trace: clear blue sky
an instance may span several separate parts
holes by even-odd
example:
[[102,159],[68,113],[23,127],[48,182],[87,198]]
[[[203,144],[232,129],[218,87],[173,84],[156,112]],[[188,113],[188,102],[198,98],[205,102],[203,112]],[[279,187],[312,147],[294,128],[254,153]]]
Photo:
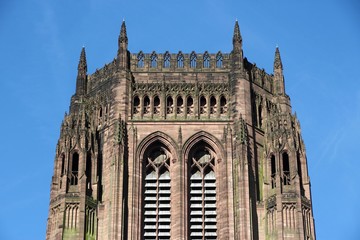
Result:
[[243,40],[244,56],[268,72],[272,71],[275,46],[279,45],[283,62],[287,92],[291,98],[293,108],[300,120],[307,151],[309,170],[312,182],[313,204],[318,239],[360,239],[360,161],[358,151],[360,146],[360,4],[358,0],[296,1],[283,0],[227,1],[196,0],[188,1],[167,1],[64,0],[60,1],[50,0],[9,1],[1,0],[0,6],[0,95],[2,108],[0,118],[1,133],[0,144],[1,155],[0,192],[0,240],[45,239],[46,222],[48,211],[50,183],[53,170],[53,163],[61,122],[75,88],[78,61],[82,45],[86,46],[89,74],[111,61],[117,54],[117,40],[122,20],[126,20],[130,51],[182,52],[205,52],[231,52],[233,27],[236,17],[239,22]]

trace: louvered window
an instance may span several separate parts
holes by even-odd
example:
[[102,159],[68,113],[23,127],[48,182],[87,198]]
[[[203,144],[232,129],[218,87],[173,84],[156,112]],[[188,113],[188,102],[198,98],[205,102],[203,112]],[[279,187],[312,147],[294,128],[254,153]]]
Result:
[[214,169],[214,158],[210,152],[207,149],[203,150],[197,151],[192,159],[191,173],[190,178],[190,238],[202,240],[207,239],[217,239],[216,214],[216,181]]
[[170,239],[170,192],[171,188],[170,183],[169,162],[169,158],[163,150],[156,150],[151,153],[147,160],[145,181],[144,204],[144,239]]

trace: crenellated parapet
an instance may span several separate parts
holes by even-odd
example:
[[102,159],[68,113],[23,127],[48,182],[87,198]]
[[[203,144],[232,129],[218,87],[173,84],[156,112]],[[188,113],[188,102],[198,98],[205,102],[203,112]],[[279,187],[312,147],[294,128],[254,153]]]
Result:
[[151,53],[144,53],[141,51],[136,54],[131,54],[131,71],[138,72],[206,72],[224,72],[228,71],[231,67],[231,58],[230,54],[223,53],[219,52],[215,54],[211,54],[207,52],[201,53],[192,52],[190,53],[183,53],[180,51],[177,53],[171,53],[167,52],[163,53],[156,53],[155,51]]

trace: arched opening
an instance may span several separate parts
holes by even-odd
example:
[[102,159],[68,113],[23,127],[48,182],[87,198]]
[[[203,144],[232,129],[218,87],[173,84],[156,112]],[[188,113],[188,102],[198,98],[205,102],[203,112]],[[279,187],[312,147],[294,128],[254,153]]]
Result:
[[171,96],[168,96],[167,99],[167,103],[166,107],[167,111],[167,114],[173,114],[174,110],[174,106],[173,99]]
[[221,53],[219,52],[216,57],[216,68],[222,68],[223,66],[223,57]]
[[217,239],[217,222],[216,218],[217,214],[216,199],[216,185],[215,162],[216,154],[213,148],[203,141],[201,141],[195,145],[189,153],[188,161],[189,165],[189,207],[190,219],[189,217],[190,235],[190,239]]
[[190,96],[188,96],[187,99],[187,113],[188,115],[192,115],[194,112],[194,102],[192,97]]
[[206,98],[203,96],[201,96],[200,99],[200,114],[206,114],[207,112],[207,107]]
[[206,51],[203,56],[203,67],[206,68],[210,68],[210,56]]
[[190,55],[190,68],[196,68],[197,64],[197,57],[195,52],[192,52]]
[[271,155],[270,161],[271,161],[270,165],[271,165],[270,167],[271,171],[270,175],[271,183],[271,187],[274,188],[276,187],[276,163],[275,156],[273,155]]
[[290,172],[289,157],[287,153],[285,151],[282,155],[283,165],[283,184],[286,185],[290,185]]
[[150,67],[153,68],[157,68],[157,56],[155,52],[153,52],[150,57]]
[[143,68],[144,66],[144,54],[141,52],[140,52],[137,57],[138,62],[137,63],[137,67],[139,68]]
[[147,95],[146,97],[145,95],[144,100],[143,114],[149,114],[150,112],[150,99]]
[[215,114],[217,111],[217,105],[216,98],[213,96],[211,96],[210,99],[210,114]]
[[184,66],[184,57],[182,53],[180,51],[177,57],[177,67],[179,68],[183,68]]
[[170,161],[171,155],[167,147],[159,141],[156,141],[148,147],[148,148],[145,152],[143,160],[144,190],[143,203],[144,209],[143,213],[144,239],[170,239],[170,211],[171,207],[170,205],[171,189],[170,166]]
[[160,114],[160,98],[157,96],[155,96],[154,99],[154,103],[153,114],[157,115]]
[[223,96],[221,96],[220,99],[220,114],[224,114],[227,113],[227,102],[225,97]]
[[133,114],[137,114],[140,113],[140,98],[137,96],[135,96],[133,102]]
[[183,98],[180,96],[178,96],[177,99],[177,114],[182,114],[184,110],[184,106],[182,105],[184,105]]
[[166,52],[164,55],[164,66],[163,64],[164,68],[170,68],[171,60],[171,54],[170,56],[169,52]]

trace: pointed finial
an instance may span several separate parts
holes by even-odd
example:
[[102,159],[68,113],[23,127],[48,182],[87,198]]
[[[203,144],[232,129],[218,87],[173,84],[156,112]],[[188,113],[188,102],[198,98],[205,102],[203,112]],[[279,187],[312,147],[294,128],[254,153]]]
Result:
[[233,43],[237,42],[241,42],[242,41],[242,37],[241,37],[239,25],[237,19],[236,20],[234,28],[233,39]]
[[85,90],[87,74],[87,65],[86,56],[85,47],[82,47],[82,48],[79,61],[78,68],[77,80],[76,87],[76,93],[79,95],[84,94],[86,90]]
[[79,72],[81,70],[85,70],[85,74],[87,70],[86,56],[85,49],[84,45],[81,50],[79,63],[78,68]]
[[123,20],[121,27],[119,41],[119,43],[127,43],[128,41],[126,29],[125,20]]
[[280,55],[279,47],[277,45],[276,48],[274,62],[274,69],[283,69],[282,63]]

